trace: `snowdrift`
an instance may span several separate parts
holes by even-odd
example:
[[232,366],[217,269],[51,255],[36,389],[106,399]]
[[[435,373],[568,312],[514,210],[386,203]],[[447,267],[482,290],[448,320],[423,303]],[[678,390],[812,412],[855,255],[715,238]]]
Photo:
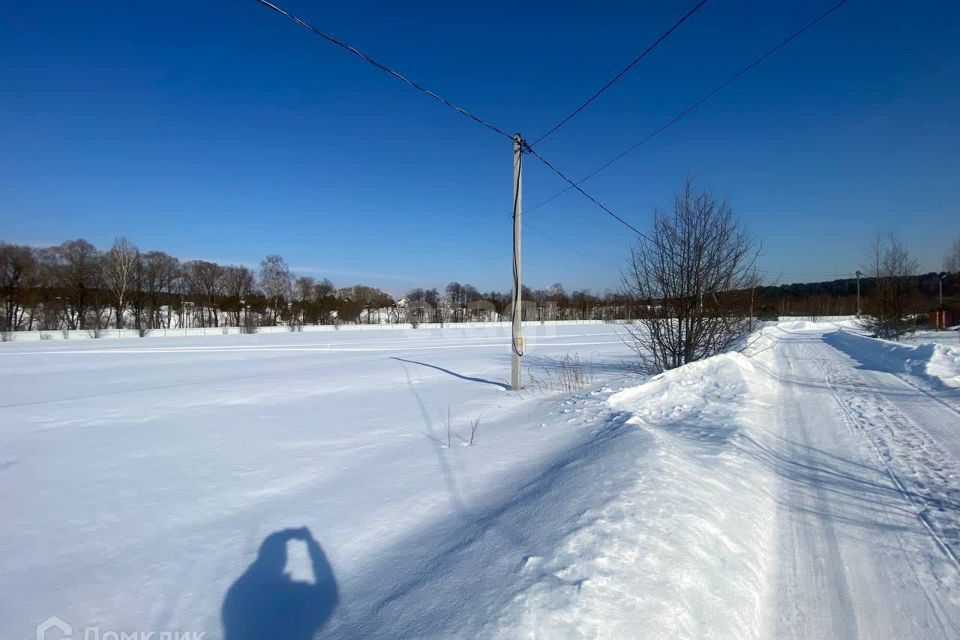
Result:
[[610,482],[620,487],[617,495],[582,513],[573,529],[549,555],[528,559],[523,568],[544,576],[520,590],[497,622],[495,637],[604,638],[764,638],[762,609],[766,598],[773,545],[775,509],[770,469],[748,453],[768,418],[770,398],[775,391],[747,358],[739,354],[726,354],[664,373],[647,383],[612,395],[607,404],[624,415],[627,424],[650,437],[633,442],[645,449],[631,466],[605,468],[602,475],[589,479],[599,489]]
[[926,370],[928,374],[937,378],[946,385],[952,387],[960,388],[960,347],[950,347],[942,345],[934,345],[932,354],[926,366]]
[[947,387],[960,388],[960,347],[929,343],[910,345],[867,337],[845,330],[840,330],[823,336],[826,342],[851,357],[862,367],[895,374],[904,374],[924,378],[926,382]]

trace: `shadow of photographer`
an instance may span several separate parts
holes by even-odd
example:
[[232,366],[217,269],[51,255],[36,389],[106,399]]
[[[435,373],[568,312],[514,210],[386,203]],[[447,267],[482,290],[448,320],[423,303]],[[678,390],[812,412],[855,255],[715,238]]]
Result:
[[[261,545],[256,559],[227,591],[221,611],[225,640],[306,640],[312,638],[326,623],[340,600],[332,568],[321,547],[306,527],[296,529],[285,529],[270,534]],[[314,576],[314,583],[293,580],[286,571],[288,541],[301,540],[306,544]]]

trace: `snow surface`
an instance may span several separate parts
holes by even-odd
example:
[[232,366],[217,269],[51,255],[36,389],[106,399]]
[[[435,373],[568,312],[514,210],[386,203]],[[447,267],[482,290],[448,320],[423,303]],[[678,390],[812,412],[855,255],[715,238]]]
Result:
[[[34,626],[51,615],[102,631],[203,631],[211,638],[243,637],[241,631],[272,630],[263,637],[514,638],[960,638],[960,403],[958,351],[942,346],[887,343],[862,337],[843,324],[796,321],[765,328],[742,354],[726,354],[648,379],[634,372],[616,326],[528,327],[528,373],[547,383],[518,394],[506,389],[510,337],[504,329],[266,335],[144,341],[11,343],[0,346],[0,638],[34,638]],[[577,392],[550,391],[564,356],[575,353],[588,362],[593,383]],[[471,420],[481,419],[474,446],[467,446]]]

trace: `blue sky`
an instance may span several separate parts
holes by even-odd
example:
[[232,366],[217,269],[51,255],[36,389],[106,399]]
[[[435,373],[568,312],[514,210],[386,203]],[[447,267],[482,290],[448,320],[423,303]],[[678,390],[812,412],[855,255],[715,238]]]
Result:
[[[188,3],[62,2],[5,4],[0,32],[0,240],[43,245],[83,236],[103,248],[124,234],[144,250],[158,248],[182,257],[255,265],[268,253],[281,253],[300,273],[330,278],[340,286],[363,281],[398,294],[413,286],[441,286],[454,279],[486,289],[510,289],[511,144],[424,97],[250,0],[210,0]],[[763,246],[762,267],[785,283],[854,271],[872,233],[894,231],[904,239],[926,270],[938,269],[948,245],[960,232],[957,186],[960,173],[960,7],[956,2],[852,1],[677,125],[583,186],[642,230],[648,228],[653,207],[666,206],[686,175],[727,198]],[[690,2],[329,3],[283,0],[279,4],[506,129],[533,139],[594,91],[694,3]],[[537,148],[572,177],[583,176],[664,122],[753,58],[831,5],[831,1],[762,2],[713,0],[579,116]],[[524,235],[524,280],[533,287],[562,282],[569,288],[613,288],[631,240],[629,232],[574,192],[528,214],[529,222],[561,245],[529,230]],[[558,178],[528,158],[524,198],[529,207],[563,188]]]

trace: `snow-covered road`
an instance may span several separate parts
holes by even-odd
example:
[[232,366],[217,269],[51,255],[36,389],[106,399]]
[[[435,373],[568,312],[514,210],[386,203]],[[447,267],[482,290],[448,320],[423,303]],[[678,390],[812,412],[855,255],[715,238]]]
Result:
[[[726,354],[647,379],[624,366],[629,354],[614,326],[532,327],[527,331],[533,388],[519,395],[505,389],[509,338],[505,330],[454,329],[363,334],[359,332],[73,343],[13,343],[0,347],[0,638],[34,638],[34,625],[55,614],[80,629],[123,632],[205,632],[207,638],[245,637],[236,630],[270,628],[269,637],[486,638],[957,638],[960,626],[960,348],[926,344],[908,346],[871,340],[832,324],[786,323],[766,328],[743,354]],[[559,392],[558,365],[572,352],[589,362],[590,383],[579,391]],[[471,420],[481,420],[475,446],[466,446]]]
[[960,615],[955,554],[960,550],[958,532],[960,414],[953,407],[959,395],[928,389],[930,381],[913,379],[880,367],[871,368],[871,355],[877,355],[882,344],[842,331],[817,329],[804,331],[779,331],[770,373],[781,383],[781,400],[774,415],[778,429],[760,453],[777,471],[778,521],[774,630],[779,638],[960,638]]

